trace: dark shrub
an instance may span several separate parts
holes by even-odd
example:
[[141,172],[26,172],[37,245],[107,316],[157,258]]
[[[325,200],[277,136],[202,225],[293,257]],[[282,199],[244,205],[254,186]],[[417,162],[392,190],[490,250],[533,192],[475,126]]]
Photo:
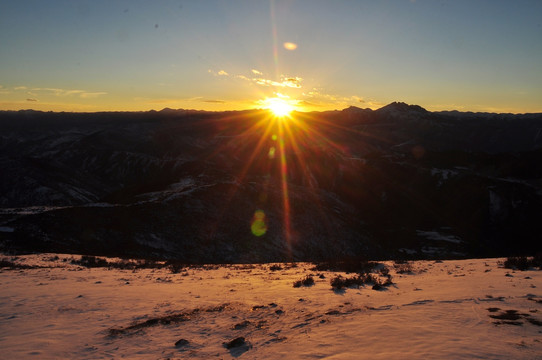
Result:
[[176,274],[181,273],[185,266],[184,265],[184,264],[177,262],[169,262],[168,267],[171,273]]
[[392,284],[391,276],[388,275],[387,279],[383,283],[378,276],[371,274],[365,274],[363,275],[359,275],[348,278],[345,278],[339,275],[330,280],[330,284],[334,290],[340,290],[344,288],[358,287],[368,284],[372,284],[372,290],[380,290]]
[[37,266],[33,266],[29,265],[21,264],[16,263],[6,258],[2,258],[4,259],[0,259],[0,268],[17,269],[31,269],[38,268]]
[[313,277],[309,275],[307,275],[304,279],[300,280],[294,282],[293,287],[297,288],[303,286],[311,286],[315,284]]
[[397,261],[394,265],[394,267],[397,273],[400,274],[410,274],[414,273],[414,269],[411,263],[408,262],[404,263],[397,263]]
[[514,269],[522,271],[527,270],[533,268],[537,268],[542,269],[542,255],[540,254],[535,255],[537,256],[531,257],[520,256],[516,257],[509,257],[505,260],[504,265],[505,268]]
[[95,256],[84,255],[78,260],[74,259],[70,262],[73,264],[83,266],[88,268],[103,267],[108,267],[109,265],[108,261],[106,259],[100,258],[95,257]]
[[366,282],[366,277],[360,275],[348,278],[345,278],[339,275],[332,279],[331,279],[330,283],[333,289],[338,290],[340,290],[344,288],[354,287],[358,287],[364,285]]
[[125,270],[143,269],[150,268],[160,268],[164,266],[163,264],[152,260],[138,260],[136,261],[123,259],[118,261],[109,261],[106,259],[93,256],[83,255],[79,260],[73,259],[69,262],[73,263],[71,264],[92,268],[104,267]]

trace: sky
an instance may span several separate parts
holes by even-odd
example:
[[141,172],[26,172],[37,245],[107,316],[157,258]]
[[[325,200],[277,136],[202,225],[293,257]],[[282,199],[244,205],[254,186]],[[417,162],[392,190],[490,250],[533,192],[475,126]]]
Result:
[[448,110],[524,113],[542,111],[542,0],[457,0],[333,1],[305,0],[291,1],[227,0],[174,1],[106,0],[1,0],[0,5],[0,110],[31,109],[49,111],[139,111],[175,108],[221,111],[264,107],[267,98],[281,98],[302,111],[325,111],[353,106],[376,109],[395,100],[419,105],[431,111]]

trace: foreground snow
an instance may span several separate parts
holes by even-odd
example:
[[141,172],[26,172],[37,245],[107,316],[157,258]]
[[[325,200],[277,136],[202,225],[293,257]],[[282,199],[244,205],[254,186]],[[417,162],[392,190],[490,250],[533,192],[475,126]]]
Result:
[[[375,291],[369,286],[334,293],[329,282],[337,273],[312,271],[312,264],[280,264],[283,270],[270,271],[270,264],[250,266],[236,265],[214,268],[192,269],[175,274],[166,269],[121,270],[100,268],[86,269],[62,260],[70,255],[43,254],[19,257],[16,263],[37,265],[45,268],[0,270],[0,359],[57,359],[62,358],[95,359],[107,358],[158,359],[173,358],[324,359],[538,359],[542,358],[542,271],[515,272],[498,266],[499,259],[468,260],[439,262],[423,261],[413,263],[414,273],[396,274],[392,263],[388,263],[395,284],[385,290]],[[294,288],[292,284],[310,274],[314,274],[315,286]],[[229,349],[224,344],[242,336],[246,342],[239,341]],[[490,318],[505,315],[507,310],[517,320]]]

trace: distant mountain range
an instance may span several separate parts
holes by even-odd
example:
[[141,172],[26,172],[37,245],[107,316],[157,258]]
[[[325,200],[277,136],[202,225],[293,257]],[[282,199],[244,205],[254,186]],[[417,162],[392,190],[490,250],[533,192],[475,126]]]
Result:
[[[419,106],[395,102],[375,111],[353,107],[337,111],[292,114],[292,120],[275,120],[264,110],[209,112],[165,109],[147,112],[62,113],[27,111],[0,111],[0,249],[4,251],[46,251],[179,259],[188,262],[248,262],[310,260],[361,255],[372,258],[448,258],[498,256],[542,252],[542,114],[502,114],[428,111]],[[257,236],[253,233],[255,221],[260,221]]]

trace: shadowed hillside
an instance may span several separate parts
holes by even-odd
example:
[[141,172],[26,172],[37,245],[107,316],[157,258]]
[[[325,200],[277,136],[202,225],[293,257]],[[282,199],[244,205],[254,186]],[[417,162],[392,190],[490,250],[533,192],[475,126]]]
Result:
[[165,109],[159,112],[123,113],[46,113],[30,111],[0,112],[0,162],[4,171],[0,184],[1,243],[4,250],[73,252],[106,255],[173,258],[191,262],[246,262],[292,260],[309,260],[358,255],[376,258],[403,257],[425,258],[438,257],[496,256],[540,251],[542,168],[542,114],[521,115],[447,112],[429,112],[418,106],[394,103],[377,110],[353,108],[324,113],[295,113],[290,120],[279,120],[263,111],[213,113]]

